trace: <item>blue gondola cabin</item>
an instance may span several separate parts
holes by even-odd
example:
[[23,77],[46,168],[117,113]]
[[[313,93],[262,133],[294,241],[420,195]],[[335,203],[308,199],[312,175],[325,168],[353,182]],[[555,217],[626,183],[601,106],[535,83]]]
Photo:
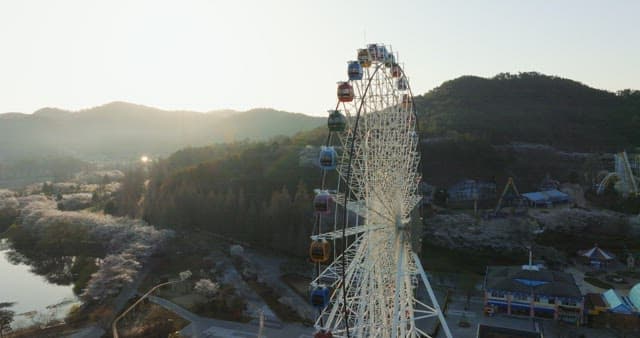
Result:
[[363,74],[363,70],[361,64],[357,61],[350,61],[348,65],[348,74],[349,80],[362,80]]
[[367,47],[368,51],[372,61],[377,61],[379,60],[378,51],[378,46],[375,44],[369,44]]
[[310,298],[312,306],[319,309],[323,309],[324,308],[328,305],[330,296],[329,288],[328,288],[324,286],[320,286],[318,287],[317,287],[312,290]]
[[387,59],[389,54],[387,50],[386,46],[382,45],[378,45],[377,48],[377,56],[379,61],[386,62]]
[[325,170],[333,170],[336,168],[337,160],[337,153],[333,147],[325,147],[323,146],[320,152],[319,157],[319,163],[321,168]]

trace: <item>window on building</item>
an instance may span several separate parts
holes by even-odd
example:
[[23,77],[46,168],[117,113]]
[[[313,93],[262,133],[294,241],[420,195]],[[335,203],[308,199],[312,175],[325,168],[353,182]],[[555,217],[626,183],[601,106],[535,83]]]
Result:
[[522,301],[526,301],[529,300],[529,296],[525,294],[514,294],[513,297],[514,300]]
[[549,297],[547,301],[549,305],[550,304],[555,304],[555,298],[551,297]]

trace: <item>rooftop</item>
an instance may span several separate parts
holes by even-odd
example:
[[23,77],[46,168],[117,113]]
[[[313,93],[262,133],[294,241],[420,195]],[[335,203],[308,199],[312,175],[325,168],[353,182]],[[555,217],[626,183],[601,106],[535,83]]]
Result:
[[586,257],[592,260],[611,260],[615,258],[615,255],[598,247],[596,244],[593,248],[586,250],[579,251],[578,254],[581,256]]
[[580,291],[572,275],[568,273],[544,269],[536,270],[525,270],[518,266],[487,266],[485,289],[498,290],[520,293],[531,293],[549,296],[562,297],[578,298],[582,296]]

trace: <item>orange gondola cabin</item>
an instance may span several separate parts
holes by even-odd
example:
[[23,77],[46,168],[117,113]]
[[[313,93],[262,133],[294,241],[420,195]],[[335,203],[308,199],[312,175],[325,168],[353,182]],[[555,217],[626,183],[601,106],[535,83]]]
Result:
[[330,257],[330,243],[323,239],[321,240],[315,240],[311,243],[309,251],[310,257],[312,262],[317,263],[324,263],[328,261]]

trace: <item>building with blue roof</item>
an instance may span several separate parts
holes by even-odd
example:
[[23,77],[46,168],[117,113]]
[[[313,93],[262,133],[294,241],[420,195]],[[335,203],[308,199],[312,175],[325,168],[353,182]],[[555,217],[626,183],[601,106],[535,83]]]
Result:
[[502,312],[511,315],[520,315],[532,317],[549,318],[576,324],[582,324],[584,304],[584,299],[572,275],[568,273],[544,269],[533,265],[523,266],[487,266],[484,284],[485,297],[485,310],[489,309],[493,312]]
[[627,296],[621,295],[614,290],[610,289],[600,294],[596,293],[588,294],[585,304],[588,322],[594,327],[607,327],[621,329],[627,329],[634,328],[640,332],[640,282],[631,288]]
[[522,195],[528,202],[529,206],[534,207],[552,207],[553,205],[567,203],[570,201],[569,195],[565,193],[555,189],[551,190],[534,192],[523,193]]

